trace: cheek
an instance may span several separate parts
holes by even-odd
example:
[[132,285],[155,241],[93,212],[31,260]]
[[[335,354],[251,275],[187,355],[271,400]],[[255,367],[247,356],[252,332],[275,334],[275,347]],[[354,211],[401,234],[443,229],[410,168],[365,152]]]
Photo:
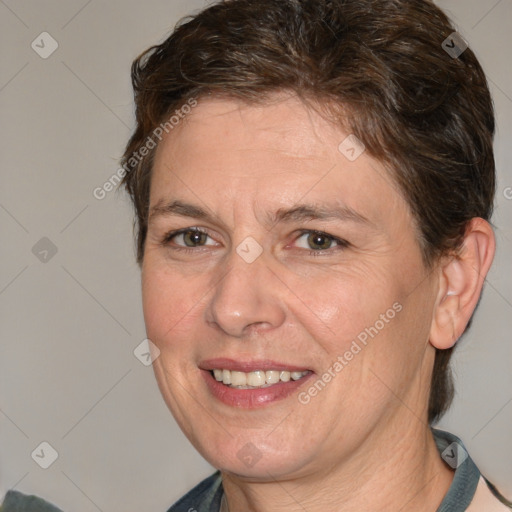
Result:
[[[417,366],[421,360],[430,325],[431,297],[428,280],[421,281],[419,273],[402,265],[374,266],[358,264],[352,267],[350,271],[332,273],[328,279],[321,280],[311,279],[307,288],[297,282],[293,283],[298,296],[306,297],[305,304],[294,312],[299,322],[313,337],[322,350],[322,365],[327,369],[342,355],[342,367],[350,366],[350,371],[342,370],[345,377],[337,380],[356,379],[358,387],[364,382],[375,381],[374,372],[382,376],[384,382],[395,383],[411,378],[411,367]],[[381,382],[373,382],[377,391],[383,386]]]
[[184,283],[166,269],[153,266],[149,262],[143,267],[142,278],[142,294],[144,318],[148,337],[162,350],[165,344],[166,350],[172,347],[172,339],[180,335],[186,325],[189,325],[196,315],[200,293],[195,294],[191,292],[186,283]]
[[321,330],[317,332],[325,332],[328,338],[339,344],[345,341],[350,341],[366,328],[373,326],[380,316],[390,309],[397,300],[397,286],[386,272],[366,265],[363,269],[361,265],[357,269],[354,265],[350,270],[336,271],[326,275],[322,273],[322,280],[311,276],[307,281],[300,282],[296,281],[289,284],[301,301],[296,313],[302,323]]
[[412,292],[401,294],[397,292],[392,314],[385,314],[381,322],[373,322],[372,335],[367,338],[367,344],[363,350],[364,367],[363,372],[368,380],[376,394],[396,405],[395,397],[402,397],[407,402],[406,396],[411,389],[428,389],[429,372],[425,370],[431,354],[427,352],[433,300],[429,283],[425,281]]
[[160,336],[158,334],[162,329],[162,323],[168,320],[166,313],[167,306],[161,296],[161,288],[159,280],[153,271],[149,270],[145,262],[142,274],[142,298],[144,319],[148,336],[153,342],[157,343]]

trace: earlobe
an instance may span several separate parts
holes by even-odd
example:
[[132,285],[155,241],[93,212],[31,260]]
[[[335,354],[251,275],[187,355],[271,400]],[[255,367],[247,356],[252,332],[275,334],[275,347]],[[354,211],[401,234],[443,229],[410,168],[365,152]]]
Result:
[[445,296],[442,300],[440,304],[436,306],[430,335],[430,342],[435,348],[442,349],[447,349],[452,347],[456,342],[458,338],[456,334],[456,324],[457,314],[460,310],[460,301],[458,296],[450,294]]
[[495,251],[495,238],[492,228],[488,222],[480,218],[473,218],[468,225],[462,246],[459,252],[446,259],[441,265],[439,273],[439,286],[433,313],[432,325],[429,340],[434,347],[440,349],[447,349],[453,346],[463,333],[475,309],[482,291],[484,281],[493,259]]

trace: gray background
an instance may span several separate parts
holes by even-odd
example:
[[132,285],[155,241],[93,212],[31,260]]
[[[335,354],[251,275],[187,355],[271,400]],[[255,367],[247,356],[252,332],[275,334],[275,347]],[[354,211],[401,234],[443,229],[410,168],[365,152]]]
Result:
[[[0,217],[3,266],[0,274],[1,344],[0,371],[0,500],[9,488],[41,495],[67,511],[165,510],[174,500],[213,470],[185,440],[160,397],[151,368],[144,366],[132,353],[145,336],[141,309],[139,271],[134,260],[130,206],[122,193],[110,192],[104,200],[95,199],[92,192],[114,174],[125,143],[134,125],[129,69],[133,58],[150,45],[162,40],[180,17],[206,5],[200,0],[108,1],[104,0],[32,1],[4,0],[0,2],[1,67],[0,72],[0,111],[2,116],[0,144]],[[453,407],[440,426],[461,436],[482,471],[512,497],[512,347],[510,332],[512,312],[512,287],[510,267],[512,199],[511,148],[512,118],[512,72],[510,67],[512,0],[440,0],[482,62],[489,77],[497,112],[498,130],[496,149],[499,183],[494,221],[497,231],[498,251],[473,328],[460,345],[453,363],[457,378],[457,397]],[[30,45],[44,30],[50,33],[60,46],[51,56],[43,60]],[[47,469],[42,469],[30,455],[45,440],[58,452],[58,459]],[[46,236],[58,250],[54,256],[46,240],[32,247]],[[51,455],[39,449],[39,463]]]

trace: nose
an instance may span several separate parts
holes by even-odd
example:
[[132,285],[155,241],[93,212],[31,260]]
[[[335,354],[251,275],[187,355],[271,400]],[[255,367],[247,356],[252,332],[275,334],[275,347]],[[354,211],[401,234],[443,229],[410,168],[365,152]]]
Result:
[[264,253],[251,263],[244,261],[234,250],[226,264],[226,269],[216,287],[206,309],[206,320],[210,325],[214,325],[230,336],[240,338],[248,336],[251,331],[267,331],[279,327],[285,320],[285,312],[282,297],[284,287],[265,261]]

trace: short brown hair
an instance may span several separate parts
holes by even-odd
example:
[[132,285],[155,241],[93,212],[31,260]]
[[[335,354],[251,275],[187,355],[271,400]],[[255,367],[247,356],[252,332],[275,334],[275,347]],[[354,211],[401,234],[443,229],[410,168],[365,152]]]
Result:
[[[453,47],[457,39],[450,38],[455,30],[446,15],[429,0],[231,0],[217,3],[182,21],[162,44],[150,48],[137,58],[132,65],[132,77],[136,106],[136,128],[126,148],[122,161],[126,173],[123,182],[133,201],[136,213],[138,263],[142,262],[147,228],[150,183],[154,149],[143,159],[132,158],[158,125],[166,121],[173,111],[188,100],[210,94],[239,99],[249,103],[264,102],[271,92],[289,91],[328,107],[342,127],[362,140],[369,153],[385,164],[411,208],[418,227],[418,239],[427,268],[442,255],[452,253],[460,248],[468,222],[474,217],[491,218],[495,188],[495,168],[492,144],[495,126],[492,102],[484,72],[471,49],[467,48],[458,56],[450,55],[443,44]],[[431,424],[439,419],[449,407],[453,397],[453,386],[449,364],[453,349],[436,351],[430,394],[428,417]]]

